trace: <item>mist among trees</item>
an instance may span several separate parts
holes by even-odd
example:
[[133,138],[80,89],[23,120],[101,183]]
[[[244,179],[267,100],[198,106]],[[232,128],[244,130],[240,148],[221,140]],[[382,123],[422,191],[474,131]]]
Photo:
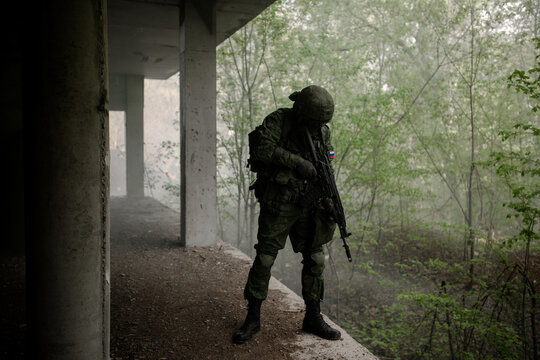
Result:
[[[539,252],[540,183],[539,64],[539,31],[540,1],[461,0],[441,1],[398,0],[377,1],[355,0],[331,1],[283,0],[276,3],[218,47],[218,181],[220,236],[252,256],[256,240],[258,205],[249,186],[255,179],[247,167],[248,148],[247,135],[270,112],[280,107],[290,107],[289,94],[313,83],[325,87],[333,95],[336,105],[334,118],[330,124],[336,157],[334,167],[349,226],[353,263],[348,263],[338,237],[326,247],[327,260],[324,311],[381,359],[538,359],[540,257]],[[300,256],[289,250],[279,254],[272,273],[294,290],[299,290]],[[163,144],[163,149],[169,152],[174,144]],[[178,197],[176,185],[171,185],[171,193]]]

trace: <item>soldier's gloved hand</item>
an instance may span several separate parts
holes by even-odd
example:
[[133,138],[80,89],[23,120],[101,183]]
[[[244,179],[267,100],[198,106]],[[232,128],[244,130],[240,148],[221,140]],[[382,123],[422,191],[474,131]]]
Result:
[[330,213],[332,212],[334,205],[332,199],[327,197],[327,198],[322,199],[321,203],[324,210]]
[[320,209],[325,212],[328,217],[331,221],[335,222],[335,220],[333,216],[334,204],[333,200],[329,197],[325,197],[320,199],[318,204]]
[[317,176],[317,172],[314,166],[311,162],[300,157],[299,158],[296,164],[295,169],[299,174],[301,176],[304,178],[312,178],[316,176]]

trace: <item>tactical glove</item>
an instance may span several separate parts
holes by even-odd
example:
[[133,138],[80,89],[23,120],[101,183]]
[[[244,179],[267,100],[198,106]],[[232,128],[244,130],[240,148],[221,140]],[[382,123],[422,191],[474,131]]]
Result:
[[298,157],[298,159],[296,163],[295,169],[299,174],[301,177],[306,178],[312,178],[316,176],[317,176],[317,172],[314,166],[311,162],[300,157]]
[[333,200],[330,198],[326,197],[321,200],[321,204],[324,210],[328,212],[328,213],[332,213],[334,206]]
[[276,147],[272,155],[271,160],[273,163],[280,165],[290,168],[296,171],[300,177],[304,178],[308,178],[315,177],[317,174],[316,170],[313,164],[309,161],[304,159],[298,155],[290,152],[280,147]]
[[319,199],[316,203],[316,207],[321,210],[328,216],[330,220],[334,221],[333,214],[334,207],[334,203],[332,199],[328,197],[324,197]]

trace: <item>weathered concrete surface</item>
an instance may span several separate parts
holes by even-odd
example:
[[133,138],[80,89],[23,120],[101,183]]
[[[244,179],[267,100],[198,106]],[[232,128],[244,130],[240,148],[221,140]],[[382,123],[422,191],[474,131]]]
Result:
[[180,196],[181,202],[181,242],[187,246],[211,246],[216,244],[217,228],[216,158],[216,58],[215,35],[207,26],[191,2],[185,2],[181,11],[184,17],[181,21],[180,38],[180,132],[181,192]]
[[125,106],[126,126],[126,188],[128,197],[144,197],[144,119],[143,115],[144,111],[144,77],[139,75],[127,75],[125,78],[125,96],[126,102]]
[[[336,341],[330,341],[321,339],[313,335],[304,333],[296,338],[296,344],[302,348],[292,355],[299,360],[321,359],[348,360],[354,359],[359,360],[378,360],[375,356],[355,340],[344,330],[323,314],[324,320],[333,327],[338,329],[342,335],[342,340]],[[287,303],[291,311],[303,310],[305,306],[302,298],[272,276],[270,281],[269,288],[273,290],[280,290],[284,295],[283,299]],[[218,245],[224,247],[226,253],[250,263],[252,262],[251,258],[231,245],[218,240]]]
[[[178,0],[108,0],[109,16],[110,70],[111,74],[139,74],[151,79],[167,79],[179,71],[179,32],[178,32],[180,12]],[[194,5],[198,13],[202,16],[205,26],[216,34],[214,46],[220,44],[263,11],[267,7],[272,4],[274,0],[188,0]]]
[[25,133],[25,175],[28,306],[29,348],[33,352],[28,359],[56,360],[71,359],[86,360],[109,359],[109,223],[108,204],[109,192],[107,84],[106,23],[105,2],[97,0],[58,0],[53,2],[32,3],[25,14],[27,27],[24,40],[23,95],[23,114]]
[[110,59],[109,66],[111,74],[125,74],[142,75],[147,78],[158,79],[167,79],[178,71],[178,23],[179,15],[178,0],[141,1],[137,0],[108,0],[109,21],[108,23]]

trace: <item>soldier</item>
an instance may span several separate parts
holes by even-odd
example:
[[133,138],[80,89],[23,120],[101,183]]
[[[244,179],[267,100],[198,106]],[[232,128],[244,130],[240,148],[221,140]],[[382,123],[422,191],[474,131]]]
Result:
[[310,133],[318,153],[332,152],[329,129],[326,124],[332,119],[335,105],[331,96],[324,88],[312,85],[288,96],[294,103],[292,108],[281,108],[268,115],[261,126],[255,146],[251,150],[252,160],[264,165],[264,169],[258,171],[255,193],[260,203],[260,210],[255,259],[249,273],[243,296],[248,302],[248,312],[244,323],[233,335],[233,342],[239,344],[246,342],[260,330],[260,310],[262,301],[267,297],[271,269],[279,250],[284,248],[287,236],[289,236],[294,251],[302,254],[302,296],[306,305],[306,311],[302,329],[325,339],[336,340],[341,338],[340,332],[330,327],[323,319],[320,313],[320,303],[324,294],[323,271],[326,264],[322,246],[331,240],[336,226],[330,217],[328,211],[332,205],[331,199],[318,198],[320,193],[316,169],[310,160],[311,156],[307,141],[306,128]]

